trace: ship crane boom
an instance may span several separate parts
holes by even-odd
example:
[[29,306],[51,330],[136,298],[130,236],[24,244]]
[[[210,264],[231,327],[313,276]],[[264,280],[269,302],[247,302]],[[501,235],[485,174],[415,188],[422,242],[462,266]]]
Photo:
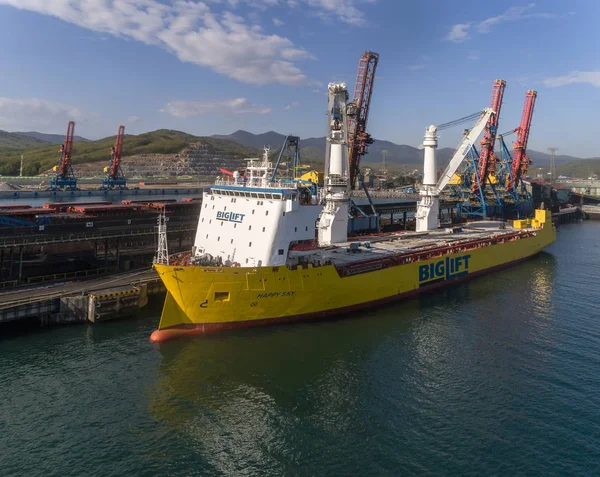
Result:
[[319,218],[318,227],[318,241],[320,246],[326,246],[347,241],[348,225],[348,216],[350,200],[350,180],[348,156],[348,111],[353,107],[352,103],[348,104],[349,95],[345,83],[329,83],[328,88],[328,116],[326,145],[324,186],[325,192],[325,204]]
[[[426,130],[423,144],[424,150],[424,163],[423,186],[420,192],[421,197],[418,204],[416,216],[416,230],[420,232],[433,230],[437,229],[439,213],[439,196],[457,170],[476,140],[486,127],[490,119],[496,112],[490,108],[486,108],[478,114],[479,118],[476,123],[463,138],[459,146],[442,175],[437,179],[437,169],[435,153],[438,144],[437,139],[438,127],[431,125]],[[465,119],[439,125],[439,129],[444,129],[449,126],[457,124]],[[466,117],[471,118],[476,115]]]
[[366,51],[361,56],[359,62],[356,82],[354,92],[353,100],[349,108],[348,121],[348,143],[350,186],[354,190],[360,171],[360,165],[361,157],[367,153],[369,145],[373,143],[373,139],[367,131],[367,124],[376,70],[379,59],[379,54],[371,51]]

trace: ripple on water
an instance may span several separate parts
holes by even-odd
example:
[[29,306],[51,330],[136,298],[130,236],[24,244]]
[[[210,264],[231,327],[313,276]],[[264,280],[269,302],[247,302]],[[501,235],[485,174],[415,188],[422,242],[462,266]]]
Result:
[[3,475],[235,475],[592,475],[600,472],[600,324],[600,304],[596,284],[600,279],[599,223],[561,226],[559,241],[544,254],[517,267],[460,286],[342,320],[233,332],[155,346],[147,341],[160,313],[160,302],[134,320],[91,326],[74,326],[10,337],[0,342],[0,465]]

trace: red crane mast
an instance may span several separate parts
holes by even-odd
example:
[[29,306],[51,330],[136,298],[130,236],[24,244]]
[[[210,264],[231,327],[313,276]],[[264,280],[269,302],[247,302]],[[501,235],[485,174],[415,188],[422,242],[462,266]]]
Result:
[[59,151],[60,155],[59,163],[58,174],[61,178],[67,178],[72,172],[71,156],[72,152],[74,136],[75,121],[69,121],[65,137],[65,140]]
[[490,107],[495,113],[489,119],[485,129],[484,135],[480,143],[480,151],[477,169],[477,174],[479,182],[475,181],[472,188],[473,192],[478,192],[480,187],[483,190],[490,174],[495,172],[497,158],[494,152],[494,145],[498,128],[499,119],[503,96],[506,85],[506,81],[502,80],[494,80],[492,95],[490,103]]
[[72,190],[77,190],[77,178],[76,178],[73,170],[71,158],[73,148],[75,121],[69,121],[68,124],[64,142],[59,149],[59,160],[58,165],[53,168],[56,173],[50,182],[50,190],[63,190],[67,189]]
[[112,178],[117,178],[120,172],[121,156],[123,148],[123,141],[125,129],[125,125],[119,125],[118,129],[118,133],[116,137],[115,145],[112,152],[111,165],[109,173]]
[[375,74],[380,54],[366,50],[362,55],[359,61],[358,70],[353,100],[354,114],[348,114],[348,138],[350,179],[351,189],[355,188],[356,180],[360,171],[360,164],[361,156],[367,153],[367,147],[374,142],[371,136],[366,130]]
[[114,147],[113,145],[110,150],[110,161],[109,166],[104,169],[106,176],[104,180],[103,178],[101,189],[116,189],[114,188],[127,189],[126,184],[127,182],[121,168],[121,157],[123,149],[123,143],[125,130],[125,126],[119,125]]
[[513,146],[514,153],[511,165],[512,179],[508,178],[507,183],[507,189],[512,191],[518,183],[521,177],[527,175],[529,165],[532,161],[526,156],[526,151],[535,104],[537,96],[537,92],[533,90],[528,90],[526,94],[524,106],[519,127],[515,131],[517,134],[517,138]]

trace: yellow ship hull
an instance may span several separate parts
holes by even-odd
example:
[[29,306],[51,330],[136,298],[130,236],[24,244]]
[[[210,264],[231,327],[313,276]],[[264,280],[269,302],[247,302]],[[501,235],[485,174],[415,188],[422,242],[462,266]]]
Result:
[[537,254],[556,240],[556,234],[549,211],[539,211],[544,218],[538,229],[531,236],[458,253],[344,276],[332,265],[292,269],[285,267],[218,267],[154,265],[167,290],[167,294],[159,327],[151,336],[151,341],[160,342],[185,334],[201,334],[209,331],[271,324],[326,317],[409,297],[518,263]]

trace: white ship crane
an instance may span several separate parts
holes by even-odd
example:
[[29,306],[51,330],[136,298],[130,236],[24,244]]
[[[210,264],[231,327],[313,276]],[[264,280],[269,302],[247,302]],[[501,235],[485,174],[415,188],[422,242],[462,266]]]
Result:
[[345,83],[329,83],[328,88],[328,132],[326,141],[326,156],[324,186],[325,190],[325,205],[319,217],[318,230],[318,240],[319,246],[326,246],[347,241],[348,221],[348,215],[350,200],[350,184],[348,155],[347,104],[349,96]]
[[417,207],[416,218],[416,232],[423,232],[438,229],[439,205],[439,196],[457,170],[479,136],[483,131],[489,119],[495,113],[491,108],[487,108],[477,114],[479,118],[473,128],[466,134],[438,181],[437,177],[436,150],[438,143],[437,131],[461,123],[465,118],[438,126],[431,125],[426,129],[423,143],[424,153],[424,162],[423,185],[420,191],[421,196]]

